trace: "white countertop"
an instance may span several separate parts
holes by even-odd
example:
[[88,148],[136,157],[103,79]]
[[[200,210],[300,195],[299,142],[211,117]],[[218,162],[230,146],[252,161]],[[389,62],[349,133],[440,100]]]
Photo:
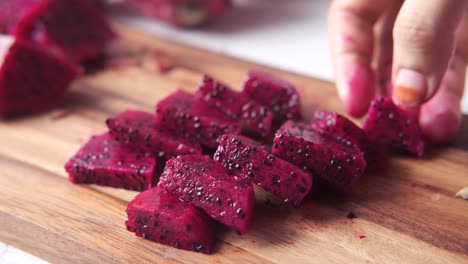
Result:
[[158,22],[153,22],[133,17],[121,19],[130,24],[162,37],[186,43],[213,51],[223,53],[261,63],[328,80],[332,79],[332,65],[327,43],[327,37],[326,18],[329,1],[321,0],[312,1],[308,0],[295,0],[291,1],[279,0],[236,0],[236,7],[225,14],[215,22],[200,30],[191,30],[174,28]]
[[0,242],[0,264],[46,264],[47,262],[18,249]]
[[[185,30],[170,27],[162,23],[138,18],[127,17],[121,19],[130,24],[144,29],[153,34],[186,43],[217,52],[221,52],[237,57],[327,80],[333,80],[333,73],[329,49],[327,43],[326,16],[330,0],[290,0],[236,0],[236,7],[215,23],[206,28],[197,30]],[[45,262],[33,256],[0,242],[0,264],[11,264],[18,263],[39,264]],[[468,113],[468,95],[463,98],[463,107],[464,113]]]

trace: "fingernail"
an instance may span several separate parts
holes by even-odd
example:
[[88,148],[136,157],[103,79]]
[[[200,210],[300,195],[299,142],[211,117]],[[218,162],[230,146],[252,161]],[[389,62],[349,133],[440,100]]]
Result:
[[400,105],[409,107],[414,106],[421,104],[424,100],[427,90],[427,82],[425,77],[420,73],[413,70],[405,69],[400,69],[396,77],[394,87],[393,97],[395,102]]

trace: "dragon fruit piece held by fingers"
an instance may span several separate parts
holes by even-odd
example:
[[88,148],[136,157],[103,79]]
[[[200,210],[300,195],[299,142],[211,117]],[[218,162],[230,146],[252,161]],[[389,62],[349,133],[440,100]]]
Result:
[[374,140],[372,140],[366,132],[351,121],[345,117],[335,112],[322,111],[318,111],[314,113],[311,123],[311,127],[315,130],[335,139],[339,142],[345,145],[356,145],[360,150],[364,152],[366,160],[369,166],[372,166],[376,168],[382,169],[386,168],[387,162],[387,157],[385,148],[380,144]]
[[363,128],[371,138],[385,145],[390,145],[393,149],[406,151],[420,157],[424,156],[425,150],[425,145],[423,141],[421,131],[419,127],[417,117],[399,108],[395,105],[390,97],[378,97],[372,101]]

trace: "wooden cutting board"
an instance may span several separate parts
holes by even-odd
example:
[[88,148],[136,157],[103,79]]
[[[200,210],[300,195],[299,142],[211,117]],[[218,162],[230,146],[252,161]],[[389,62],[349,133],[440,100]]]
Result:
[[[426,159],[417,159],[404,156],[392,158],[389,171],[369,172],[349,195],[340,195],[329,190],[319,191],[304,203],[300,209],[292,209],[259,191],[255,215],[249,233],[244,236],[222,229],[218,232],[218,245],[213,255],[205,255],[171,248],[136,237],[124,228],[126,204],[137,194],[133,192],[96,186],[71,184],[62,166],[91,135],[106,131],[105,119],[128,108],[132,108],[154,111],[154,104],[180,86],[190,91],[195,89],[203,73],[208,73],[239,89],[247,69],[260,68],[288,79],[297,86],[302,96],[304,110],[308,119],[314,109],[329,109],[343,112],[332,85],[326,82],[266,67],[155,38],[116,24],[123,39],[112,48],[115,58],[100,70],[85,76],[75,83],[64,108],[47,114],[0,123],[0,240],[55,263],[96,263],[100,262],[163,263],[344,263],[468,263],[468,201],[453,197],[455,193],[468,184],[468,123],[464,122],[460,138],[453,145],[443,148],[431,147]],[[357,218],[349,218],[351,211]]]

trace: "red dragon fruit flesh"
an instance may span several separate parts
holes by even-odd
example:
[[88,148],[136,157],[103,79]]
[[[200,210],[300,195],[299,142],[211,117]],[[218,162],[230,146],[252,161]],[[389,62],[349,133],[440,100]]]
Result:
[[316,131],[306,124],[287,121],[276,133],[273,145],[273,154],[292,163],[299,167],[309,171],[315,176],[319,177],[327,181],[339,189],[348,190],[357,182],[364,172],[366,168],[366,162],[363,154],[355,145],[347,146],[339,143],[334,139]]
[[379,141],[385,145],[389,145],[394,149],[406,151],[420,157],[425,155],[425,145],[422,139],[422,135],[418,123],[417,117],[410,114],[399,108],[395,105],[390,97],[378,97],[372,101],[363,128],[373,140]]
[[179,90],[173,93],[157,104],[156,109],[156,115],[157,121],[161,128],[172,133],[177,136],[199,141],[202,146],[213,149],[217,147],[221,136],[228,133],[239,134],[240,130],[239,122],[237,122],[214,106],[185,91]]
[[126,189],[140,191],[150,188],[153,181],[154,173],[156,162],[153,156],[149,153],[130,148],[112,139],[108,132],[91,138],[84,147],[83,147],[66,163],[65,168],[69,175],[69,179],[74,183],[96,184],[100,185]]
[[212,253],[215,242],[214,225],[213,221],[202,211],[186,202],[180,201],[177,196],[170,193],[163,188],[159,187],[155,187],[147,190],[136,196],[128,205],[127,212],[128,218],[125,223],[127,228],[130,232],[134,232],[136,236],[143,237],[150,240],[177,248],[199,252],[208,253]]
[[118,141],[126,144],[130,146],[139,148],[151,152],[159,158],[170,159],[179,155],[190,154],[201,154],[202,150],[198,142],[176,137],[172,134],[160,129],[157,124],[155,115],[147,112],[132,110],[127,110],[114,117],[107,120],[106,123],[113,138]]
[[116,37],[110,25],[104,16],[92,5],[86,0],[38,0],[36,4],[30,5],[27,11],[22,12],[23,16],[17,19],[17,24],[10,29],[16,37],[30,41],[60,56],[68,58],[76,62],[81,62],[85,60],[92,59],[100,55],[105,47]]
[[241,234],[245,234],[251,221],[255,201],[255,197],[252,184],[249,182],[229,175],[227,169],[211,159],[209,156],[191,155],[186,155],[169,160],[160,178],[159,186],[162,186],[182,200],[189,202],[193,205],[205,211],[209,216],[227,226],[237,231]]
[[41,0],[0,0],[0,33],[5,34],[9,33],[17,24],[19,19],[24,16],[27,12]]
[[0,116],[7,117],[25,114],[33,114],[46,111],[54,108],[63,103],[65,96],[71,82],[79,73],[79,69],[74,65],[45,52],[21,40],[14,40],[12,36],[0,35]]
[[323,111],[318,111],[314,113],[311,123],[311,127],[315,130],[335,139],[339,142],[347,146],[356,145],[359,149],[365,153],[366,162],[370,166],[382,169],[386,168],[387,160],[386,152],[384,147],[371,139],[364,130],[359,127],[350,120],[343,116],[335,112]]
[[270,133],[273,116],[271,112],[265,107],[258,104],[258,103],[246,96],[233,90],[226,85],[218,81],[207,75],[205,75],[195,95],[211,104],[215,105],[218,108],[233,119],[240,120],[247,129],[262,137],[266,136]]
[[221,164],[235,175],[255,183],[287,202],[295,206],[299,206],[310,190],[312,185],[312,175],[306,172],[292,164],[275,156],[264,146],[260,143],[251,139],[237,135],[224,135],[214,156],[214,160]]
[[286,81],[273,76],[267,73],[256,70],[251,70],[248,74],[247,79],[244,84],[243,93],[263,105],[269,108],[274,114],[274,118],[277,120],[282,121],[290,119],[293,120],[299,120],[302,116],[299,94],[293,85]]

